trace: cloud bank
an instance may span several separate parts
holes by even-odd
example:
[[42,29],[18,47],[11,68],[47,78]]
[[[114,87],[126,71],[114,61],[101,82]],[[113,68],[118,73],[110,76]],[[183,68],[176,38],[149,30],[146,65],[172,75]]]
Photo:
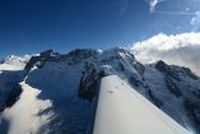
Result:
[[141,62],[145,64],[151,63],[155,62],[159,60],[163,60],[169,64],[173,64],[183,66],[189,67],[192,71],[199,75],[200,75],[200,33],[181,33],[183,34],[171,35],[159,34],[146,40],[134,43],[134,45],[131,49],[133,50],[135,54],[137,59]]

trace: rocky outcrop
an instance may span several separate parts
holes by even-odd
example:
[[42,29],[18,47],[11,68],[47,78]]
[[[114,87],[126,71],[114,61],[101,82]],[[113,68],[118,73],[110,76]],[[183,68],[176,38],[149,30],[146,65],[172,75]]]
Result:
[[84,67],[84,71],[82,72],[83,74],[81,78],[79,87],[78,92],[79,90],[79,95],[81,98],[86,99],[91,102],[95,97],[99,91],[99,87],[100,85],[101,79],[104,75],[103,72],[101,72],[91,63],[86,62]]
[[[156,69],[160,71],[163,75],[164,76],[166,85],[168,90],[173,94],[171,97],[175,97],[180,100],[183,100],[183,104],[182,106],[185,111],[188,118],[189,118],[190,122],[193,126],[197,133],[200,133],[199,127],[200,128],[199,124],[200,118],[200,98],[198,93],[200,92],[200,87],[199,89],[200,83],[200,78],[192,73],[192,71],[188,68],[184,67],[180,67],[173,65],[168,65],[162,61],[159,61],[155,66]],[[184,124],[184,122],[181,123]]]
[[4,103],[2,103],[4,104],[0,106],[0,112],[3,112],[5,109],[6,108],[12,107],[18,99],[20,95],[22,92],[21,86],[17,84],[15,85],[14,86],[11,90],[6,98]]
[[25,70],[31,70],[29,69],[33,68],[34,65],[39,68],[43,68],[41,67],[48,61],[54,58],[54,57],[58,54],[52,51],[54,50],[47,50],[45,51],[40,53],[39,56],[32,56],[28,62],[25,67]]

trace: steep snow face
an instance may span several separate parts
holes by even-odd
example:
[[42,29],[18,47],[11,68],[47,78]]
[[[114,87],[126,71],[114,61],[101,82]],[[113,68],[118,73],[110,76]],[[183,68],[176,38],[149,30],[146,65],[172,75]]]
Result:
[[93,134],[150,134],[189,134],[190,132],[185,129],[177,123],[171,118],[161,111],[141,95],[134,89],[131,87],[124,81],[117,76],[109,76],[102,79],[97,109],[95,122],[94,127]]
[[5,110],[3,113],[3,117],[4,121],[6,120],[11,123],[9,125],[9,130],[6,132],[9,134],[19,134],[36,133],[39,131],[43,131],[41,130],[40,130],[42,125],[43,126],[46,125],[51,119],[53,116],[53,111],[44,111],[47,109],[52,107],[52,102],[51,104],[50,100],[42,100],[37,98],[37,97],[40,93],[40,91],[31,87],[24,82],[19,83],[22,87],[23,92],[22,93],[19,97],[19,99],[13,107],[6,109]]
[[[0,127],[0,132],[6,128],[11,132],[15,130],[15,126],[20,127],[14,122],[24,122],[20,120],[32,120],[39,125],[34,126],[30,125],[24,125],[27,126],[19,131],[22,133],[27,130],[31,130],[32,133],[51,133],[60,134],[64,133],[71,134],[77,133],[85,134],[90,131],[93,125],[94,115],[99,91],[100,81],[106,76],[115,75],[127,82],[131,86],[133,90],[136,90],[157,106],[167,113],[183,126],[191,128],[198,132],[200,115],[199,112],[199,91],[198,87],[200,87],[199,78],[191,73],[189,69],[180,67],[172,66],[160,63],[156,65],[151,65],[145,66],[137,61],[131,51],[120,48],[115,48],[103,51],[88,49],[77,49],[62,55],[51,50],[45,51],[38,55],[32,56],[29,61],[25,66],[24,70],[20,71],[4,71],[0,76],[0,91],[6,91],[7,97],[1,96],[3,99],[1,109],[3,112],[4,117],[10,117],[13,119],[3,118],[2,119]],[[17,116],[19,114],[18,110],[30,103],[33,104],[33,108],[30,108],[31,111],[27,112],[25,117]],[[18,118],[14,119],[16,115]]]

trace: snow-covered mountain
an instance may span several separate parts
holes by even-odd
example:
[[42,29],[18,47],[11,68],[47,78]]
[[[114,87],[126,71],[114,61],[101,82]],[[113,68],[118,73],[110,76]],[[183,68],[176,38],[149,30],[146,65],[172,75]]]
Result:
[[26,55],[22,57],[17,56],[13,55],[11,55],[5,58],[5,59],[0,61],[0,70],[23,70],[24,67],[31,57],[32,56]]
[[[12,58],[3,62],[0,66],[0,122],[0,134],[25,134],[29,133],[36,134],[47,134],[51,133],[60,134],[83,134],[90,133],[93,127],[98,96],[101,79],[107,76],[114,75],[119,77],[134,89],[140,93],[184,127],[192,132],[200,133],[200,78],[192,73],[189,68],[172,65],[168,65],[162,61],[160,61],[154,64],[144,65],[137,61],[131,51],[123,48],[114,48],[109,50],[77,49],[65,54],[60,54],[51,50],[48,50],[25,60],[21,60],[21,58]],[[2,65],[13,63],[16,67],[20,66],[20,69],[7,69],[7,66]],[[141,117],[144,122],[146,121]]]

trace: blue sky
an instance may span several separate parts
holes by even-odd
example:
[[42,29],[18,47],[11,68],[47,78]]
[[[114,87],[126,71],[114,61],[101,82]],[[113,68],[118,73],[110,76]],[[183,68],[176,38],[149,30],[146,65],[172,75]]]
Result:
[[[23,54],[39,52],[43,50],[51,48],[61,52],[65,52],[77,47],[82,48],[98,48],[103,49],[118,46],[126,46],[131,44],[135,41],[142,40],[159,33],[164,33],[171,34],[185,32],[189,32],[193,30],[193,22],[191,25],[191,21],[197,14],[200,8],[198,6],[200,2],[199,0],[0,0],[0,57],[4,57],[9,54],[23,55]],[[154,11],[150,11],[149,1],[153,1],[157,2]],[[195,27],[198,23],[198,19],[194,21]],[[198,26],[195,30],[198,31]]]

